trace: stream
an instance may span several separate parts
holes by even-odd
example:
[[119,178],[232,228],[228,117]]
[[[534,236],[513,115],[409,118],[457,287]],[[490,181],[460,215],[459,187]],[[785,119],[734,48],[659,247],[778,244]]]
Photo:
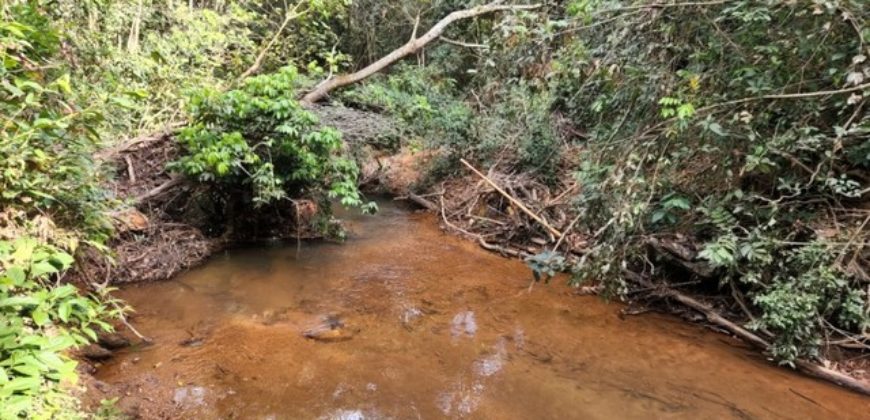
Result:
[[155,342],[125,349],[96,370],[99,383],[121,393],[120,407],[134,410],[143,418],[348,419],[422,419],[457,418],[522,419],[707,418],[870,418],[870,399],[778,367],[732,338],[666,315],[619,316],[622,306],[574,294],[561,277],[527,292],[531,275],[524,263],[488,253],[473,243],[441,232],[433,215],[412,213],[386,200],[376,216],[342,213],[351,234],[345,243],[291,241],[231,250],[216,256],[208,264],[165,282],[127,287],[117,293],[137,310],[132,319],[137,328]]

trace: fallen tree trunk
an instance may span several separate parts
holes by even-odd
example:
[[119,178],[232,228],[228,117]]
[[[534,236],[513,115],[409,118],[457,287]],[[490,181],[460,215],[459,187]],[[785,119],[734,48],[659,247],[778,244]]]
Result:
[[356,72],[327,79],[316,86],[314,90],[305,95],[301,101],[302,106],[309,107],[326,97],[332,90],[361,81],[386,68],[407,56],[415,53],[431,42],[439,38],[446,28],[453,22],[499,11],[533,10],[540,7],[540,4],[526,5],[502,5],[500,0],[488,4],[464,10],[454,11],[438,22],[427,32],[420,37],[416,37],[416,28],[410,40],[399,48],[364,68]]
[[[766,351],[770,345],[768,341],[719,315],[713,308],[706,304],[666,286],[658,285],[638,274],[628,270],[623,270],[623,275],[634,283],[653,289],[661,289],[667,296],[671,297],[684,305],[704,314],[709,321],[729,331],[740,338],[758,348]],[[862,381],[837,371],[826,368],[810,361],[800,359],[795,362],[797,369],[805,373],[834,383],[865,395],[870,395],[870,383]]]

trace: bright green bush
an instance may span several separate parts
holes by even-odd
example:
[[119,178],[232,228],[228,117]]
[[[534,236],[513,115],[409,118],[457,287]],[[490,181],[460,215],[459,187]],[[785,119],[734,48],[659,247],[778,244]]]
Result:
[[[190,112],[194,122],[177,136],[184,153],[171,167],[202,182],[208,182],[231,191],[249,191],[253,206],[265,205],[282,199],[305,195],[338,199],[344,206],[361,206],[365,204],[357,188],[358,169],[354,161],[343,154],[340,132],[332,128],[320,126],[316,117],[293,99],[301,81],[295,67],[285,67],[276,73],[247,79],[240,88],[226,92],[205,89],[195,94],[190,101]],[[236,194],[236,199],[243,198],[244,194]]]

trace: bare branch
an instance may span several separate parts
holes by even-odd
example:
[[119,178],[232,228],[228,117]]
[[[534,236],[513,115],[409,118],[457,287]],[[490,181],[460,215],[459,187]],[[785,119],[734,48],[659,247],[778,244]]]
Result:
[[299,13],[296,11],[303,2],[300,2],[296,4],[292,10],[286,14],[285,18],[281,25],[274,35],[264,48],[259,53],[254,62],[245,72],[240,75],[236,81],[241,81],[254,74],[261,66],[268,52],[274,45],[289,23],[299,17],[304,15],[307,11]]
[[512,203],[538,223],[545,228],[556,237],[561,239],[563,237],[563,233],[553,227],[538,215],[530,210],[521,202],[503,189],[488,177],[475,168],[464,159],[460,159],[461,162],[473,172],[484,180],[498,192],[508,199]]
[[466,48],[475,48],[488,49],[489,47],[488,45],[484,44],[468,43],[451,39],[443,36],[439,39],[446,43]]

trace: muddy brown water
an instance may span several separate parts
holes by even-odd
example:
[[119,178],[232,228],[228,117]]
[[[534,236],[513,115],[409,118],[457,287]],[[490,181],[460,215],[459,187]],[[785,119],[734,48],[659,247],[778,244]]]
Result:
[[[667,316],[652,314],[620,318],[618,305],[605,303],[596,298],[575,296],[561,281],[526,292],[531,275],[522,262],[504,259],[439,230],[436,219],[381,202],[381,212],[376,216],[346,215],[352,234],[345,244],[324,243],[282,244],[230,251],[172,281],[125,288],[118,294],[138,309],[134,323],[156,344],[129,348],[98,370],[97,378],[123,396],[119,404],[149,418],[330,419],[428,419],[453,418],[516,419],[714,418],[870,418],[870,399],[774,366],[728,337]],[[327,328],[323,341],[304,337]]]

